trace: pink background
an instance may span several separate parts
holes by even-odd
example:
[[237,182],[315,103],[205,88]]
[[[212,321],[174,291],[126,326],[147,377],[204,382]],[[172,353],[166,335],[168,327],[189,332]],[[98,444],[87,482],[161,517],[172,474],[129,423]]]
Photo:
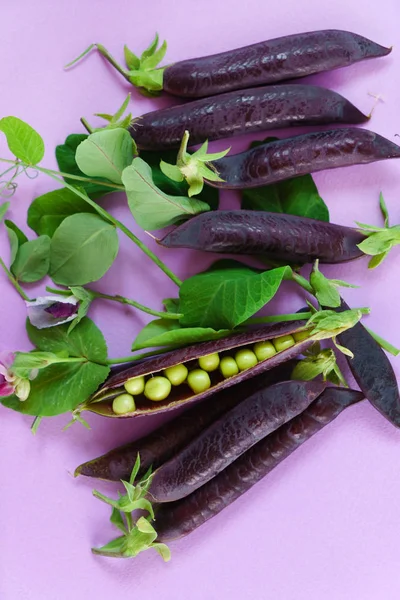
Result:
[[[148,552],[133,561],[118,561],[91,556],[90,546],[107,542],[113,533],[108,523],[109,510],[91,496],[92,482],[72,479],[71,473],[78,464],[155,427],[156,419],[116,422],[90,416],[91,432],[77,426],[62,434],[65,416],[43,422],[35,439],[28,430],[31,420],[0,407],[0,596],[1,600],[58,600],[121,597],[171,600],[229,598],[233,599],[320,600],[394,600],[400,597],[400,522],[399,511],[400,479],[399,459],[400,435],[368,403],[350,409],[233,505],[188,538],[172,544],[173,561],[165,565],[155,553]],[[381,94],[384,100],[377,107],[369,127],[396,142],[399,125],[400,88],[399,84],[400,10],[398,0],[362,1],[287,0],[283,2],[156,0],[145,2],[79,0],[27,2],[2,2],[0,116],[14,114],[35,126],[47,142],[44,165],[55,169],[54,148],[69,133],[81,131],[78,117],[115,110],[127,94],[128,84],[95,53],[69,73],[61,67],[93,41],[101,42],[121,60],[125,41],[137,52],[146,47],[156,30],[169,41],[168,62],[214,52],[290,33],[326,28],[349,29],[396,48],[389,57],[309,79],[340,91],[367,113],[374,102],[368,93]],[[399,221],[400,165],[396,161],[317,174],[315,180],[331,211],[332,221],[350,225],[356,220],[379,224],[378,195],[382,189],[394,222]],[[367,272],[365,259],[344,267],[326,268],[325,272],[363,286],[357,290],[346,290],[345,297],[354,306],[371,306],[372,312],[367,324],[394,343],[400,344],[400,328],[395,301],[399,296],[397,249],[377,271]],[[161,298],[175,294],[174,285],[124,238],[117,264],[98,286],[110,293],[125,294],[159,308]],[[126,355],[133,339],[148,317],[113,304],[97,304],[90,313],[106,334],[111,356]],[[0,272],[0,349],[30,349],[24,328],[25,307]],[[33,198],[56,187],[42,175],[34,181],[21,179],[9,216],[24,227],[27,207]],[[159,253],[181,278],[210,263],[211,258],[180,251]],[[121,198],[105,204],[148,243],[146,235],[135,226]],[[138,115],[154,107],[175,102],[166,98],[151,102],[132,93],[132,111]],[[286,312],[301,305],[299,296],[280,294],[273,304],[273,311]],[[0,255],[7,261],[9,253],[5,228],[0,229]],[[101,491],[115,492],[115,486],[101,484]],[[245,148],[248,139],[236,142],[235,149]],[[38,286],[29,292],[33,296],[45,288]],[[399,375],[398,360],[392,359]]]

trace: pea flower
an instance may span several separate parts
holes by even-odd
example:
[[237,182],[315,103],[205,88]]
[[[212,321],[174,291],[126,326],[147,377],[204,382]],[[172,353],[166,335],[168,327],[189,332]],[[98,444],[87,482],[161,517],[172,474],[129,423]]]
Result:
[[68,297],[54,296],[39,297],[35,300],[26,302],[28,317],[32,325],[39,329],[47,328],[57,326],[72,321],[77,316],[79,299],[72,295]]
[[[15,375],[12,371],[12,367],[15,356],[13,353],[6,353],[0,353],[0,396],[7,396],[14,394],[22,401],[27,400],[30,392],[30,380]],[[32,371],[31,380],[35,377],[37,373]]]

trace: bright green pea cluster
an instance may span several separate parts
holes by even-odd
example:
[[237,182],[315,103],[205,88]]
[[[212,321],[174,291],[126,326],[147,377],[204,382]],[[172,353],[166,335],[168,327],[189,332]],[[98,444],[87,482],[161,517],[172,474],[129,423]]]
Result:
[[183,363],[166,368],[160,375],[151,375],[147,379],[143,376],[128,379],[124,384],[125,393],[121,394],[114,399],[112,406],[114,413],[120,415],[135,412],[135,403],[134,396],[143,395],[148,400],[155,402],[160,402],[167,399],[173,388],[186,384],[194,394],[201,394],[210,388],[212,384],[210,373],[220,373],[212,376],[218,381],[232,377],[239,373],[255,366],[261,361],[265,361],[278,353],[291,347],[307,338],[309,333],[306,329],[292,335],[284,335],[271,340],[257,342],[250,348],[239,348],[233,356],[225,355],[221,356],[217,353],[206,355],[199,358],[194,368],[190,369]]

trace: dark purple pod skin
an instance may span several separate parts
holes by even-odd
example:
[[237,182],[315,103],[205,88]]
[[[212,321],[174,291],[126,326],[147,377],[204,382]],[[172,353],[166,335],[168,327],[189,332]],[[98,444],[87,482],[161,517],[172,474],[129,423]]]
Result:
[[341,95],[331,90],[315,86],[286,84],[231,92],[208,98],[198,100],[185,104],[162,109],[147,113],[132,122],[129,130],[139,149],[148,150],[162,150],[179,148],[185,129],[190,132],[190,145],[260,131],[296,126],[341,123],[356,124],[366,122],[369,118]]
[[263,255],[269,258],[293,264],[304,264],[319,259],[321,263],[339,263],[349,261],[364,256],[363,252],[357,247],[366,237],[352,228],[298,216],[260,211],[243,210],[233,211],[209,211],[196,216],[174,229],[157,243],[169,248],[183,247],[210,252],[236,254]]
[[211,374],[212,384],[208,390],[195,395],[187,386],[178,386],[182,391],[175,389],[166,400],[159,402],[146,401],[140,404],[137,396],[135,411],[122,416],[114,414],[112,410],[112,400],[118,395],[124,392],[123,384],[127,379],[143,375],[153,374],[169,367],[196,360],[200,357],[217,352],[227,351],[258,342],[293,333],[304,326],[304,321],[278,323],[255,328],[242,333],[237,333],[225,338],[197,344],[173,351],[142,362],[117,373],[111,376],[88,401],[81,409],[86,410],[109,417],[122,418],[162,413],[183,406],[188,406],[192,403],[206,398],[221,390],[258,375],[292,359],[303,353],[314,341],[312,335],[308,338],[283,351],[232,377],[213,382],[213,374]]
[[358,34],[339,30],[324,30],[297,34],[281,37],[213,55],[178,62],[164,69],[163,89],[170,94],[182,97],[203,97],[233,90],[268,84],[347,66],[366,59],[385,56],[391,52],[391,48],[386,48]]
[[400,147],[389,140],[369,130],[356,128],[345,128],[311,133],[263,144],[242,153],[227,156],[215,162],[215,167],[223,181],[219,182],[206,182],[214,187],[232,189],[245,189],[259,187],[297,176],[335,168],[370,163],[392,158],[400,158]]
[[81,475],[110,481],[129,480],[133,467],[139,453],[141,465],[137,478],[143,476],[151,466],[154,470],[171,458],[211,423],[247,397],[259,390],[289,378],[297,361],[289,361],[271,370],[229,388],[217,392],[210,398],[194,406],[172,421],[165,424],[145,437],[117,448],[99,457],[80,465],[75,472],[75,476]]
[[[361,323],[357,323],[351,330],[343,332],[338,337],[339,343],[353,352],[354,358],[346,358],[354,378],[365,396],[377,410],[395,426],[400,428],[400,395],[397,380],[392,366],[386,354]],[[342,300],[341,310],[349,310],[347,304]]]
[[357,391],[338,388],[327,388],[305,411],[260,441],[210,481],[190,495],[176,502],[157,505],[155,512],[156,519],[155,524],[158,534],[157,542],[168,542],[187,535],[223,510],[264,477],[305,442],[331,422],[347,407],[363,399],[363,394]]
[[325,382],[315,381],[288,381],[279,383],[255,393],[241,402],[215,421],[175,456],[154,472],[148,495],[151,500],[158,503],[177,501],[189,495],[209,481],[255,444],[262,439],[302,412],[322,393],[326,386]]

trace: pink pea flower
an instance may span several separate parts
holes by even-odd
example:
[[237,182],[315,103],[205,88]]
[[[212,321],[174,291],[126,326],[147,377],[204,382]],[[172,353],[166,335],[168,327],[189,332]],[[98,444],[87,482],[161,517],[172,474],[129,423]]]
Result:
[[[8,396],[14,394],[22,401],[27,400],[30,392],[30,380],[19,377],[12,373],[12,365],[14,361],[14,354],[1,352],[0,355],[0,396]],[[32,380],[34,377],[38,373],[32,373]]]

